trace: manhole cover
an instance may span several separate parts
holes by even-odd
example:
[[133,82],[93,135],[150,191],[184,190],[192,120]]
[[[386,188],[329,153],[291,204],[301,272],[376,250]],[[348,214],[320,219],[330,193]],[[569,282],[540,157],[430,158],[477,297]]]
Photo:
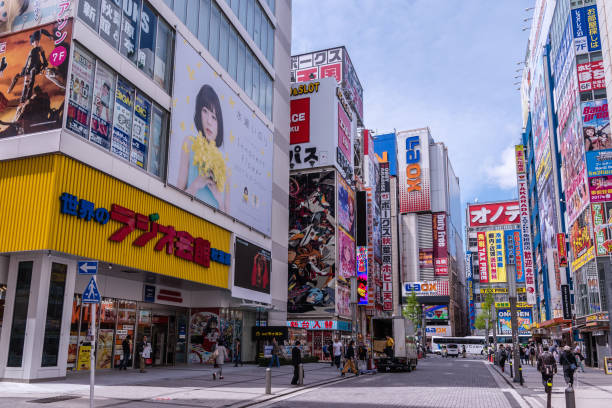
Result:
[[27,402],[34,403],[43,403],[41,404],[48,403],[52,403],[64,401],[74,399],[80,398],[79,396],[63,395],[59,396],[52,397],[39,399],[27,401]]

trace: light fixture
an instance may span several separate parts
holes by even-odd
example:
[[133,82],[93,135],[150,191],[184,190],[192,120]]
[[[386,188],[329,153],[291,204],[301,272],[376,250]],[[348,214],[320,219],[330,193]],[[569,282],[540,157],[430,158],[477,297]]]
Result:
[[107,268],[109,269],[107,270],[111,270],[112,269],[112,265],[113,264],[109,263]]

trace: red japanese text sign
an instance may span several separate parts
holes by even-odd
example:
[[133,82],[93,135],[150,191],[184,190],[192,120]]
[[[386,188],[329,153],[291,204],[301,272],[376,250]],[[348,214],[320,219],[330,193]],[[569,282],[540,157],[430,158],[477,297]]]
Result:
[[469,227],[475,227],[492,226],[514,224],[520,223],[519,213],[520,214],[518,201],[508,201],[506,202],[501,202],[481,204],[472,204],[468,206]]

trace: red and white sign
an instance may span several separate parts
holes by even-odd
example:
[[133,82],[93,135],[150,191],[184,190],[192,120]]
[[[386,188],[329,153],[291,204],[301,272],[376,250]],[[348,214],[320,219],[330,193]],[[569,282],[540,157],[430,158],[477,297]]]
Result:
[[343,108],[342,104],[339,101],[338,106],[338,145],[340,149],[348,160],[350,159],[351,149],[351,121],[346,113]]
[[587,91],[592,90],[605,89],[605,81],[603,60],[593,62],[589,62],[577,65],[578,82],[580,91]]
[[[529,196],[529,192],[524,158],[524,154],[520,155],[516,154],[517,181],[519,212],[521,227],[521,234],[523,253],[523,263],[525,278],[527,303],[531,305],[536,305],[535,276],[533,258],[531,235]],[[515,152],[524,151],[524,145],[516,145]],[[523,169],[519,173],[518,169]]]
[[290,124],[290,144],[306,143],[310,142],[310,97],[299,99],[290,100],[291,123]]
[[448,276],[448,255],[447,238],[446,217],[446,213],[435,213],[433,216],[433,242],[434,246],[433,250],[434,264],[434,276]]
[[381,214],[380,218],[382,263],[381,267],[382,289],[382,296],[383,310],[388,311],[393,311],[393,285],[392,262],[392,243],[391,220],[390,178],[389,169],[389,163],[380,163],[380,186],[381,194],[380,198]]
[[157,299],[169,302],[182,303],[183,301],[182,296],[180,291],[169,290],[165,289],[159,289],[157,296]]
[[505,202],[482,204],[475,204],[469,205],[469,223],[470,227],[496,226],[501,225],[516,224],[520,222],[519,213],[519,206],[517,201],[508,201],[510,202]]
[[480,278],[480,283],[488,283],[487,253],[486,236],[485,232],[477,232],[478,257],[478,261]]

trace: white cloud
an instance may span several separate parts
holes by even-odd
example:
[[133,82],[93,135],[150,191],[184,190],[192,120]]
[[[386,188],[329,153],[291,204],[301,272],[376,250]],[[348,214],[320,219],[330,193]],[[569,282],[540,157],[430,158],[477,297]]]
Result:
[[487,176],[489,182],[502,190],[512,189],[516,189],[516,178],[515,155],[514,147],[511,146],[504,149],[501,153],[501,160],[496,164],[493,162],[491,166],[487,166],[490,170]]

